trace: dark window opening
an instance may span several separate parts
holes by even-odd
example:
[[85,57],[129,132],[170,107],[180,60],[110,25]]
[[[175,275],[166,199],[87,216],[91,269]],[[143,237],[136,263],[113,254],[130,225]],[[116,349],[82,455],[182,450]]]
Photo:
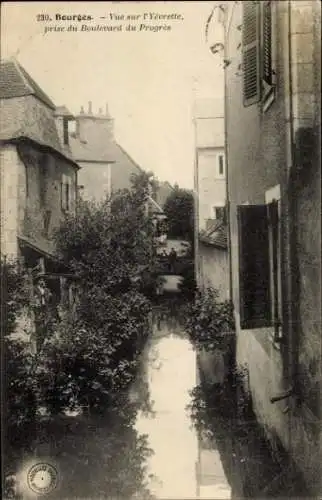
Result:
[[238,207],[239,256],[239,276],[240,298],[240,308],[241,328],[245,329],[258,328],[272,325],[272,320],[270,278],[269,234],[267,211],[267,205],[244,205]]
[[219,164],[219,175],[224,175],[224,159],[223,155],[219,155],[219,160],[218,158]]
[[225,220],[225,207],[214,207],[214,215],[215,219]]
[[61,209],[64,211],[69,211],[70,207],[70,187],[68,181],[69,180],[63,180],[61,184]]
[[69,143],[68,125],[68,120],[65,118],[63,118],[63,137],[64,145],[68,145]]
[[50,210],[46,210],[44,216],[44,232],[45,236],[48,236],[49,232],[50,225],[51,219],[51,212]]

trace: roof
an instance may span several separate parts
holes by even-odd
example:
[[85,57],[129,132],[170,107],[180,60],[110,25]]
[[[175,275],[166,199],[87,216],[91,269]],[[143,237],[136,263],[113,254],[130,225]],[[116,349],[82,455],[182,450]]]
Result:
[[150,196],[148,196],[148,201],[154,213],[163,214],[164,212],[161,206]]
[[91,144],[83,141],[74,133],[70,134],[69,143],[72,154],[76,161],[80,162],[97,163],[114,163],[118,154],[118,148],[116,144],[111,141],[102,142],[100,141]]
[[199,238],[200,242],[219,248],[227,250],[228,246],[228,236],[227,238],[228,229],[226,223],[222,220],[213,220],[210,224],[207,230],[200,231]]
[[138,173],[142,173],[144,171],[143,170],[133,159],[125,150],[123,147],[122,147],[117,143],[115,143],[116,147],[115,154],[116,152],[116,162],[120,162],[125,160],[133,166],[133,167],[137,169]]
[[[15,62],[10,62],[1,63],[0,81],[1,79],[0,92],[0,140],[6,142],[11,142],[19,140],[28,140],[43,147],[49,148],[76,166],[76,164],[69,150],[63,146],[60,140],[55,120],[54,112],[55,105],[50,106],[44,102],[44,99],[40,99],[40,95],[45,95],[38,86],[34,82],[34,89],[30,88],[31,83],[26,81],[22,67]],[[35,99],[36,92],[39,98]]]
[[168,181],[158,181],[155,191],[153,195],[154,200],[159,204],[159,206],[163,208],[168,198],[174,190],[174,189],[170,184]]
[[11,60],[2,61],[0,65],[0,99],[8,99],[25,96],[32,95],[54,110],[55,106],[52,101],[39,86],[21,65],[14,59],[9,59]]
[[68,110],[66,106],[62,105],[64,106],[59,106],[55,108],[55,111],[54,116],[59,117],[65,117],[70,119],[74,119],[74,115]]

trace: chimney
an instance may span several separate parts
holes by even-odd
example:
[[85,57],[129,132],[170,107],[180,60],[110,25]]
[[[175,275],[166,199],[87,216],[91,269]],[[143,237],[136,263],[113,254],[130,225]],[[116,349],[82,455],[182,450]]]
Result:
[[113,140],[113,123],[114,121],[111,117],[108,110],[108,106],[106,104],[106,110],[107,114],[105,114],[103,107],[99,108],[97,113],[93,114],[92,101],[88,101],[88,110],[84,112],[84,108],[82,106],[81,112],[76,119],[76,133],[78,138],[88,144],[96,144],[100,143],[104,145],[107,140]]
[[105,115],[108,117],[110,117],[108,104],[106,102],[106,108]]
[[84,108],[85,107],[81,106],[80,114],[84,114]]

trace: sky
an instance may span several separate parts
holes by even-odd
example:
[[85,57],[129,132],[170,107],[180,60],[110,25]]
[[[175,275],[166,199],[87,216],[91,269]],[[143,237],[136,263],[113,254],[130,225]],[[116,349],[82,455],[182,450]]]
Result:
[[[194,146],[194,130],[192,118],[192,104],[195,98],[223,97],[223,72],[220,57],[213,55],[209,49],[209,41],[217,41],[221,36],[220,29],[214,23],[210,25],[207,42],[205,32],[207,21],[215,2],[188,2],[172,1],[165,2],[3,2],[1,21],[2,42],[1,58],[15,57],[57,105],[66,105],[71,112],[77,114],[81,106],[88,107],[88,102],[92,101],[94,113],[108,104],[110,113],[115,121],[115,135],[117,140],[143,169],[153,171],[160,180],[167,180],[185,188],[193,188]],[[122,31],[80,31],[82,24],[118,26],[122,23]],[[55,21],[55,15],[90,15],[94,20],[87,22]],[[128,22],[125,16],[145,13],[147,18],[132,22],[136,27],[135,31],[125,31]],[[149,20],[149,13],[181,15],[180,19],[165,21]],[[152,31],[153,26],[171,25],[170,31]],[[64,27],[65,31],[53,31],[45,33],[45,27]],[[124,20],[111,20],[110,14],[124,15]],[[52,21],[41,21],[36,17],[43,14],[48,15]],[[79,26],[77,32],[66,31],[70,24]],[[144,27],[138,30],[141,23]]]

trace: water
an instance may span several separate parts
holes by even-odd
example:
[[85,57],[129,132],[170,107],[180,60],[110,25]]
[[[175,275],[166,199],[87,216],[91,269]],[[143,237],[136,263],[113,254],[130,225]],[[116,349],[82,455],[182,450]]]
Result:
[[161,500],[289,497],[295,492],[298,498],[306,493],[298,476],[289,475],[289,463],[286,457],[274,458],[261,432],[247,400],[236,398],[236,389],[225,382],[223,386],[209,385],[199,374],[196,355],[180,323],[181,304],[172,297],[163,298],[155,308],[153,331],[142,356],[141,369],[121,410],[108,418],[95,418],[83,415],[72,416],[62,415],[48,422],[39,423],[37,455],[23,457],[16,473],[20,486],[21,498],[34,498],[26,486],[26,472],[35,461],[48,461],[54,464],[59,474],[59,489],[46,497],[61,499],[93,499],[103,498],[109,500],[157,499]]
[[198,457],[198,441],[186,408],[190,400],[189,391],[196,385],[196,378],[195,355],[190,344],[187,340],[177,337],[170,332],[166,332],[164,337],[151,342],[148,363],[148,376],[150,391],[150,396],[153,402],[153,417],[139,414],[136,424],[137,431],[148,435],[148,443],[154,452],[148,463],[149,472],[156,477],[149,484],[151,492],[158,498],[196,498],[196,465]]

